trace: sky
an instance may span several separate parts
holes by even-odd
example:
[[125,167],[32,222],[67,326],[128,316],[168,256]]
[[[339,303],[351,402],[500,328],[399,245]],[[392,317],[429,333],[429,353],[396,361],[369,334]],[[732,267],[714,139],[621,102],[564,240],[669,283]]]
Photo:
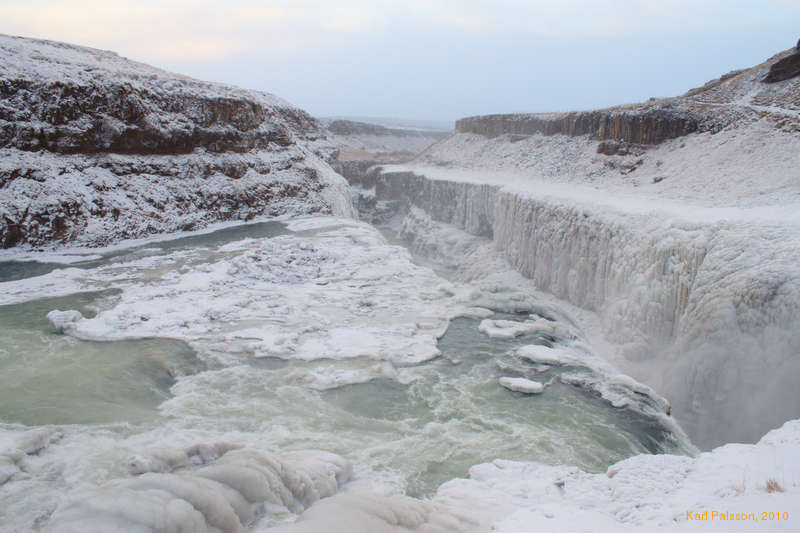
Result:
[[0,0],[0,33],[50,39],[115,51],[123,56],[194,77],[274,93],[317,116],[364,116],[446,121],[476,114],[580,110],[641,101],[651,97],[674,96],[734,69],[750,67],[797,43],[800,33],[800,0],[484,0],[332,0],[327,2],[300,0],[193,0],[124,1],[104,0]]

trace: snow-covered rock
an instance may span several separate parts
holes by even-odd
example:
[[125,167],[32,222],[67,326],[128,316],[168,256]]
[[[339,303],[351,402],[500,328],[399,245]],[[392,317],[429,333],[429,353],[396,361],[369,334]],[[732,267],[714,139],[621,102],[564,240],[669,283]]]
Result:
[[380,161],[405,161],[411,159],[433,144],[448,136],[450,132],[441,130],[425,130],[405,128],[390,128],[380,125],[341,119],[325,119],[321,120],[327,131],[329,140],[338,147],[337,159],[344,169],[348,168],[347,162],[367,161],[374,163]]
[[[639,455],[610,466],[605,473],[588,473],[571,466],[552,466],[528,462],[497,461],[471,467],[469,479],[455,479],[441,486],[434,501],[452,508],[471,509],[472,515],[488,517],[494,523],[492,531],[507,533],[526,533],[532,531],[589,532],[692,530],[750,531],[754,528],[794,532],[797,528],[796,508],[800,493],[797,482],[800,477],[800,421],[794,420],[767,434],[755,445],[729,444],[694,457],[663,455]],[[722,517],[725,512],[746,516],[740,520]]]
[[[624,105],[598,110],[558,113],[525,114],[521,113],[467,117],[456,122],[456,132],[477,134],[486,137],[508,136],[508,140],[516,142],[535,134],[548,136],[555,135],[586,136],[603,141],[598,146],[597,153],[641,155],[644,147],[697,132],[717,132],[746,118],[767,114],[773,115],[782,128],[797,131],[797,105],[800,98],[800,80],[795,79],[800,68],[800,55],[795,48],[780,53],[761,64],[749,69],[734,71],[676,98],[652,98],[642,103]],[[635,170],[638,165],[634,163],[621,169],[624,174]],[[794,119],[790,125],[785,122],[786,117]]]
[[47,41],[0,35],[0,242],[4,247],[62,242],[97,245],[149,234],[199,228],[222,220],[248,220],[256,216],[324,212],[347,216],[353,213],[344,182],[327,164],[335,151],[313,117],[272,95],[196,80],[121,58],[114,53]]

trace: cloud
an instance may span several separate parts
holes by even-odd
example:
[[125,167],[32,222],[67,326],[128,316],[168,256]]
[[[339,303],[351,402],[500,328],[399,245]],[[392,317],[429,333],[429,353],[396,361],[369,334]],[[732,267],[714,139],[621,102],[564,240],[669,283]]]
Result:
[[233,0],[226,2],[203,0],[142,0],[136,1],[92,0],[0,0],[0,31],[65,41],[114,50],[124,55],[153,63],[171,62],[205,64],[218,63],[235,56],[259,54],[301,58],[316,54],[367,48],[390,34],[402,34],[412,41],[421,34],[451,38],[515,38],[523,42],[538,38],[556,41],[651,35],[680,35],[697,28],[736,29],[736,24],[751,24],[770,15],[769,8],[785,11],[794,9],[799,0],[774,0],[766,3],[711,0],[696,2],[689,0],[507,0],[338,0],[334,1],[302,0]]
[[[134,2],[107,0],[0,0],[2,31],[117,49],[123,53],[147,59],[216,61],[244,51],[260,50],[267,53],[335,47],[391,31],[452,32],[466,34],[495,34],[523,32],[552,36],[616,34],[637,29],[654,6],[681,3],[674,0],[628,2],[621,10],[620,2],[609,0],[565,0],[561,2],[505,0],[492,2],[471,0],[339,0],[335,1],[285,0],[212,2],[207,0],[141,0]],[[665,16],[663,6],[657,16]]]
[[91,0],[5,1],[0,3],[0,18],[4,32],[64,41],[117,50],[125,54],[152,60],[216,61],[244,51],[259,50],[278,53],[320,46],[324,43],[349,38],[354,34],[369,29],[373,22],[370,10],[356,9],[356,1],[346,4],[277,1],[267,2],[244,1],[224,3],[219,2],[175,0],[127,2]]

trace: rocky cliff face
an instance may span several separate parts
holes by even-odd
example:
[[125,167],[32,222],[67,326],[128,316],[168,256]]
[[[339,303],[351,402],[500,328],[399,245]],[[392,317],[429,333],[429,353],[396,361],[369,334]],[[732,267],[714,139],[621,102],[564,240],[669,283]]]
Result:
[[750,69],[734,71],[676,98],[658,99],[653,98],[646,102],[593,111],[562,113],[530,114],[503,114],[469,117],[456,121],[456,132],[477,134],[492,138],[502,135],[530,136],[535,134],[550,135],[588,136],[598,140],[611,140],[646,145],[658,144],[666,140],[698,132],[716,132],[747,116],[768,114],[774,111],[773,107],[800,111],[800,51],[791,48]]
[[768,73],[763,80],[766,83],[773,83],[790,79],[800,75],[800,40],[793,52],[786,55],[776,62],[772,64]]
[[46,41],[0,36],[0,242],[4,247],[62,242],[96,245],[150,233],[202,227],[211,222],[299,212],[349,212],[344,185],[325,162],[334,153],[317,122],[306,113],[271,95],[191,79],[127,60],[109,52]]
[[520,135],[530,135],[537,134],[550,135],[561,134],[573,136],[588,135],[601,140],[618,140],[640,144],[657,144],[666,139],[682,136],[697,131],[699,126],[699,117],[691,111],[670,106],[653,106],[640,109],[626,109],[556,114],[526,114],[492,115],[465,118],[456,122],[456,131],[463,133],[475,133],[492,138],[503,134]]

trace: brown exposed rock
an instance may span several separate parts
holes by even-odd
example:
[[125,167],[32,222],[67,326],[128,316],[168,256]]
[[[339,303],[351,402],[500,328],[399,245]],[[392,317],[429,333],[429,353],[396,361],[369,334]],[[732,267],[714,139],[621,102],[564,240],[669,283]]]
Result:
[[658,108],[653,107],[640,110],[617,110],[576,112],[553,114],[526,114],[492,115],[464,118],[456,122],[456,131],[464,133],[475,133],[492,138],[505,134],[529,135],[534,134],[552,135],[561,134],[573,136],[588,135],[595,139],[625,141],[638,144],[657,144],[667,139],[685,135],[697,131],[699,119],[684,109]]
[[[793,129],[797,124],[793,114],[780,113],[780,109],[797,110],[800,106],[800,49],[793,48],[780,53],[761,64],[748,69],[733,71],[675,98],[651,99],[643,103],[618,106],[600,110],[559,113],[519,114],[504,114],[468,117],[456,122],[456,132],[477,134],[492,138],[501,136],[510,141],[521,135],[552,135],[585,136],[602,141],[612,141],[619,144],[599,144],[598,153],[615,156],[623,142],[632,145],[654,145],[670,139],[698,132],[717,132],[741,120],[759,119],[766,115],[780,115],[780,119],[791,121],[784,129]],[[767,85],[760,83],[790,80],[787,84]]]
[[[199,147],[215,152],[233,151],[240,152],[268,147],[272,143],[283,147],[291,143],[291,133],[285,125],[268,120],[268,111],[257,102],[227,97],[205,98],[178,92],[171,94],[157,93],[144,86],[135,87],[130,84],[112,84],[84,85],[67,82],[41,83],[17,79],[1,79],[0,88],[0,146],[29,151],[43,150],[60,153],[90,153],[107,152],[131,154],[163,154],[188,153]],[[293,117],[296,122],[312,122],[311,117]]]
[[767,83],[773,83],[790,79],[797,76],[800,76],[800,48],[795,53],[784,58],[773,64],[763,81]]
[[605,140],[598,143],[597,153],[610,156],[613,155],[640,155],[644,153],[644,146],[612,140]]

